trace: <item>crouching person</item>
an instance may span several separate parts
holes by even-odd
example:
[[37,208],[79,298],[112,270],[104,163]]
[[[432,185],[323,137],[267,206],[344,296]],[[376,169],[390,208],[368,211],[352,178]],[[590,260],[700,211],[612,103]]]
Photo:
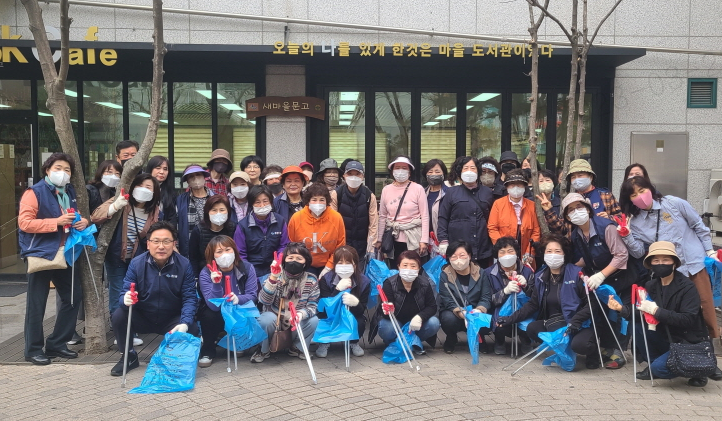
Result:
[[282,255],[278,255],[271,265],[271,273],[265,282],[259,294],[259,301],[263,306],[263,312],[259,320],[260,325],[268,333],[268,338],[261,343],[261,348],[251,358],[251,362],[260,363],[270,357],[270,343],[278,327],[277,323],[280,318],[280,330],[289,330],[291,316],[288,303],[293,301],[304,337],[300,339],[298,330],[293,331],[291,336],[292,344],[288,349],[288,355],[305,359],[305,356],[301,350],[301,340],[305,340],[306,348],[310,345],[318,323],[318,318],[316,314],[319,295],[319,288],[318,281],[315,275],[306,271],[311,267],[312,259],[311,254],[302,243],[289,243]]
[[[177,237],[177,231],[169,222],[161,221],[152,224],[147,232],[147,251],[136,257],[131,261],[126,274],[120,296],[110,298],[120,300],[120,306],[114,312],[110,319],[119,349],[123,349],[126,339],[129,306],[134,305],[131,323],[130,333],[153,333],[161,335],[178,331],[185,332],[197,335],[198,330],[194,320],[197,307],[197,298],[195,284],[195,277],[189,260],[173,250]],[[128,364],[127,371],[139,367],[138,356],[131,342],[129,346]],[[122,376],[124,356],[111,370],[111,376]],[[131,283],[135,283],[135,292],[130,291]]]

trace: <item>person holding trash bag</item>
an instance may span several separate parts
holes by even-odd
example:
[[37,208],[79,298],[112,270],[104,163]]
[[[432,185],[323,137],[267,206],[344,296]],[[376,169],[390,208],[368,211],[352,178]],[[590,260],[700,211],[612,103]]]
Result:
[[[433,283],[423,271],[421,265],[421,258],[417,252],[412,250],[408,250],[401,253],[398,257],[399,273],[385,280],[383,284],[383,290],[390,301],[389,305],[379,305],[374,316],[368,342],[373,340],[377,333],[387,345],[396,340],[396,333],[388,316],[388,312],[393,312],[401,327],[410,322],[410,329],[415,332],[420,339],[434,346],[436,335],[440,327],[440,321],[436,316],[438,308],[433,290]],[[426,351],[414,347],[414,352],[418,355],[423,355]]]
[[[637,324],[636,338],[646,335],[650,361],[644,370],[636,374],[637,379],[643,380],[658,379],[669,379],[677,377],[668,364],[670,353],[670,343],[679,343],[696,344],[709,339],[709,333],[702,317],[699,294],[695,285],[688,277],[678,270],[682,262],[677,254],[675,245],[667,241],[659,241],[650,245],[648,253],[643,262],[644,266],[652,271],[652,279],[644,285],[649,299],[640,299],[637,309],[656,318],[659,323],[654,330],[648,330],[643,323]],[[612,309],[620,312],[622,317],[628,318],[632,317],[632,304],[623,305],[610,296],[608,305]],[[638,361],[647,361],[647,356],[644,340],[636,340]],[[688,385],[696,387],[704,387],[709,380],[705,377],[688,379]],[[718,367],[712,377],[713,380],[722,380],[722,372]]]
[[[158,221],[151,225],[147,232],[147,245],[148,251],[136,257],[131,261],[119,296],[109,298],[119,301],[120,306],[116,309],[111,318],[112,329],[120,349],[126,342],[126,333],[130,321],[130,334],[139,333],[154,333],[160,335],[179,331],[197,336],[198,328],[194,321],[198,302],[195,283],[195,275],[189,260],[173,250],[178,237],[177,229],[167,221]],[[127,372],[139,366],[138,356],[131,343],[128,353]],[[124,356],[122,355],[119,362],[111,369],[111,376],[123,376]],[[132,320],[128,320],[129,306],[134,306]],[[131,284],[135,284],[135,291],[131,291]]]
[[[496,324],[501,309],[510,297],[514,300],[514,294],[524,292],[527,297],[532,296],[534,272],[530,267],[523,264],[520,258],[519,243],[512,237],[506,236],[498,239],[493,248],[492,255],[498,262],[484,270],[489,279],[491,290],[491,305],[489,309],[493,314],[491,329],[494,333],[495,340],[494,353],[503,356],[506,352],[506,337],[512,337],[512,324],[501,327]],[[531,342],[527,335],[523,334],[518,336],[521,344],[520,350],[523,355],[531,350]],[[514,281],[510,280],[515,277]]]
[[233,238],[236,228],[236,224],[231,217],[232,212],[228,198],[224,195],[217,194],[208,198],[204,206],[202,220],[192,231],[189,242],[189,253],[188,257],[194,270],[194,275],[198,276],[207,263],[206,252],[207,246],[213,237],[223,235]]
[[[342,298],[343,303],[348,306],[357,322],[359,337],[363,335],[367,321],[364,313],[367,307],[371,285],[370,280],[360,272],[360,266],[359,255],[352,246],[345,245],[336,249],[334,253],[334,268],[319,280],[320,298],[326,298],[335,296],[339,294],[344,294]],[[360,357],[364,355],[364,349],[358,344],[358,340],[350,341],[350,349],[354,356]],[[321,343],[315,352],[318,357],[325,358],[331,343]],[[326,318],[325,313],[319,313],[319,318]],[[350,292],[343,292],[350,289]]]
[[[263,311],[258,321],[269,337],[262,342],[259,350],[255,352],[251,358],[251,362],[261,363],[270,356],[270,347],[275,335],[282,334],[290,329],[289,301],[294,303],[304,336],[300,338],[297,330],[290,333],[289,338],[288,355],[302,359],[307,358],[301,350],[301,340],[304,340],[307,348],[313,337],[318,323],[317,308],[320,293],[318,280],[314,274],[308,271],[311,266],[313,257],[303,243],[289,243],[282,254],[276,253],[271,268],[270,275],[264,284],[259,294],[259,301],[263,306]],[[277,343],[284,342],[276,338]],[[319,185],[324,188],[328,192],[325,186]]]
[[[69,182],[75,167],[75,163],[72,157],[63,153],[53,153],[44,163],[41,170],[47,176],[25,191],[20,201],[18,219],[21,258],[27,259],[28,267],[28,286],[26,312],[24,328],[25,338],[24,359],[36,365],[49,365],[52,357],[77,358],[77,353],[68,349],[66,344],[74,334],[79,305],[72,306],[70,302],[80,303],[82,299],[82,287],[72,288],[72,268],[67,266],[63,252],[63,248],[70,231],[70,225],[75,219],[75,213],[69,213],[68,210],[77,208],[75,190]],[[61,304],[52,334],[45,340],[43,330],[43,321],[51,281],[61,297]],[[88,220],[83,217],[72,227],[81,231],[88,226]]]
[[[257,296],[257,278],[253,265],[241,259],[235,244],[230,236],[222,235],[217,235],[210,240],[205,250],[206,265],[200,273],[198,284],[201,294],[201,300],[196,316],[200,324],[203,339],[198,366],[204,368],[210,366],[216,355],[216,343],[219,333],[224,330],[224,321],[219,307],[208,300],[223,297],[235,305],[242,305],[250,301],[255,303]],[[231,291],[224,291],[226,277],[230,277]],[[223,197],[219,195],[213,197]]]
[[538,318],[527,326],[527,333],[532,341],[541,342],[538,336],[539,332],[552,332],[567,325],[567,334],[571,336],[571,346],[573,351],[578,354],[586,355],[586,369],[598,369],[601,363],[594,330],[591,326],[586,327],[591,315],[591,311],[585,290],[584,282],[579,275],[579,268],[573,264],[573,253],[571,243],[567,238],[555,234],[551,234],[543,239],[542,244],[546,266],[536,273],[530,300],[512,315],[498,318],[496,323],[502,327],[525,320],[536,313]]
[[[488,277],[473,260],[471,246],[463,241],[454,241],[448,246],[446,259],[448,264],[443,267],[439,280],[439,315],[441,328],[446,335],[446,340],[443,346],[444,350],[447,354],[452,354],[458,341],[457,332],[466,331],[465,308],[469,306],[483,313],[487,313],[491,307],[491,287]],[[489,333],[489,329],[483,327],[479,334],[483,336]]]

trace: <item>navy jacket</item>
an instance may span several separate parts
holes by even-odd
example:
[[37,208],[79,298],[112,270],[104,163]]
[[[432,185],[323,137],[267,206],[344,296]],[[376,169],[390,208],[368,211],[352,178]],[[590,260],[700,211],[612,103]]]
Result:
[[[19,230],[19,244],[21,248],[21,257],[25,258],[30,256],[53,260],[58,252],[60,245],[62,232],[60,227],[57,231],[49,233],[29,233]],[[57,199],[55,187],[49,184],[43,179],[30,188],[35,193],[38,204],[38,208],[36,219],[58,218],[62,215],[61,208]],[[76,196],[72,184],[66,184],[66,190],[71,208],[77,208]]]
[[[358,281],[355,280],[356,276],[352,277],[352,286],[351,293],[355,295],[359,300],[359,304],[354,307],[349,307],[349,309],[356,319],[365,318],[364,313],[367,307],[370,293],[371,283],[369,279],[365,275],[361,274]],[[340,279],[333,270],[327,273],[319,281],[320,298],[326,298],[335,296],[342,292],[335,289]],[[325,312],[319,314],[319,318],[326,318]]]
[[292,215],[288,199],[288,194],[284,191],[280,196],[278,196],[273,199],[273,206],[274,212],[278,213],[283,219],[284,224],[288,224]]
[[123,297],[130,288],[130,283],[135,283],[138,297],[137,309],[142,312],[152,321],[163,322],[180,314],[180,323],[189,324],[193,323],[198,304],[198,300],[195,285],[195,277],[189,260],[174,251],[165,266],[159,269],[148,251],[132,259],[126,273],[122,290],[118,299],[121,306],[124,306]]
[[[190,232],[188,224],[188,214],[189,198],[192,191],[189,190],[179,195],[176,201],[176,213],[178,220],[178,249],[181,255],[185,256],[189,256],[189,246]],[[206,189],[211,197],[215,194],[211,189]]]
[[[492,293],[491,298],[491,305],[493,310],[492,325],[491,323],[492,330],[496,330],[496,320],[499,316],[499,312],[504,303],[509,299],[510,295],[504,294],[503,290],[507,285],[509,281],[504,272],[500,268],[499,262],[484,270],[489,279]],[[517,267],[522,267],[520,273],[527,281],[527,285],[521,289],[527,296],[531,297],[534,283],[535,282],[533,270],[527,266],[521,264],[521,260],[517,260]]]
[[273,212],[267,217],[268,225],[265,235],[252,213],[247,214],[237,225],[233,237],[242,259],[253,265],[259,277],[264,275],[270,272],[270,264],[273,262],[274,252],[282,253],[288,242],[286,230],[286,220],[279,214]]
[[471,190],[463,185],[456,186],[449,188],[440,204],[437,232],[439,241],[447,241],[464,240],[472,246],[473,259],[477,260],[491,257],[492,243],[489,237],[487,225],[490,212],[493,202],[492,190],[480,184],[478,188]]

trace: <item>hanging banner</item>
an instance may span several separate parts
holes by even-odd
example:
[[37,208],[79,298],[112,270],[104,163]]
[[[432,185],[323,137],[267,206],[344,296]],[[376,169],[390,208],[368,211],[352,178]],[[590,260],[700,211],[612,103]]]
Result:
[[252,119],[263,116],[293,116],[297,117],[302,116],[325,120],[325,101],[319,98],[311,97],[285,97],[274,96],[270,97],[259,97],[250,99],[246,101],[246,114],[248,119]]

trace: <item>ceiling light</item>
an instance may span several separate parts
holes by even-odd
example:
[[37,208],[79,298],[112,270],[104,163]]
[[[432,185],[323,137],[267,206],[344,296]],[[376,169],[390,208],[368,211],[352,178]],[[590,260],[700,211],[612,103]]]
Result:
[[[196,92],[208,99],[212,99],[212,91],[210,90],[196,90]],[[217,99],[225,100],[227,98],[222,95],[217,93],[216,95]]]
[[[169,121],[166,119],[162,119],[158,121],[160,121],[160,122],[165,124],[169,124]],[[176,122],[174,122],[174,124],[179,124]]]
[[40,116],[47,117],[52,117],[53,115],[49,113],[42,112],[38,112],[39,117]]
[[256,121],[252,120],[249,120],[250,123],[254,125],[256,124]]
[[3,104],[0,104],[0,108],[11,108],[11,106]]
[[116,109],[123,109],[123,107],[124,106],[109,102],[96,102],[97,105],[105,106],[106,107]]
[[[78,95],[76,91],[68,90],[70,89],[65,89],[65,94],[68,96],[76,98],[78,97]],[[90,96],[86,95],[83,95],[84,98],[88,98]]]
[[340,95],[340,100],[343,101],[357,101],[359,96],[359,92],[341,92]]
[[446,120],[450,118],[455,117],[454,115],[446,114],[442,115],[439,116],[435,118],[438,120]]
[[353,114],[340,114],[339,117],[340,120],[352,120],[353,118]]
[[141,117],[148,118],[150,118],[150,114],[142,112],[131,112],[131,114]]
[[233,103],[222,103],[218,105],[220,105],[228,110],[235,111],[240,111],[244,110],[238,105]]
[[351,121],[347,121],[349,120],[345,121],[340,121],[339,120],[338,125],[343,126],[349,126],[351,125]]
[[425,123],[424,122],[424,126],[434,126],[439,124],[439,122],[437,121],[430,121]]
[[501,94],[497,93],[482,93],[473,98],[468,101],[473,102],[484,102],[499,96]]
[[238,117],[239,116],[245,119],[247,118],[247,114],[245,113],[238,113]]
[[339,111],[342,112],[355,112],[356,106],[354,105],[339,105]]
[[[451,109],[450,108],[449,112],[456,112],[456,107],[455,107]],[[466,108],[467,110],[474,107],[473,105],[467,105]]]

